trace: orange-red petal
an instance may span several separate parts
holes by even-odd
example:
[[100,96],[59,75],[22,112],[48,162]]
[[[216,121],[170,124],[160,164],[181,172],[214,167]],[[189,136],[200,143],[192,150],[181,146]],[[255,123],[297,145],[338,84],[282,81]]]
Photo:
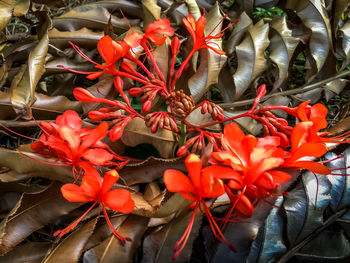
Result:
[[66,184],[62,186],[61,189],[62,194],[65,199],[71,202],[84,202],[93,201],[94,199],[89,196],[87,196],[83,190],[77,185],[73,184]]
[[119,179],[119,175],[117,171],[115,170],[111,170],[106,173],[105,174],[103,179],[102,188],[102,194],[103,194],[109,191],[118,180]]
[[171,169],[169,169],[164,172],[163,180],[164,178],[164,183],[169,191],[172,192],[190,192],[194,193],[195,191],[191,181],[186,175],[179,171]]
[[110,208],[115,211],[117,211],[123,213],[131,213],[134,208],[135,204],[131,197],[131,193],[128,191],[124,189],[114,189],[104,194],[102,198],[104,203]]
[[108,161],[110,161],[115,157],[107,151],[103,149],[97,148],[94,149],[88,149],[83,153],[82,157],[90,162],[91,164],[99,166],[105,165]]

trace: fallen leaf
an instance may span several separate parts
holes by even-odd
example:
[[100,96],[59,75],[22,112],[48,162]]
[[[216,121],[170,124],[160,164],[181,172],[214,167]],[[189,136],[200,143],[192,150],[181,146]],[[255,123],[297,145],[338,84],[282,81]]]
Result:
[[86,223],[73,232],[68,236],[64,238],[64,240],[57,245],[46,257],[41,263],[72,262],[79,262],[79,259],[83,251],[88,240],[93,233],[95,229],[99,217],[97,217],[87,223]]
[[174,156],[174,151],[177,143],[172,132],[168,130],[162,129],[158,129],[157,133],[152,133],[148,127],[146,127],[143,119],[136,117],[130,121],[124,129],[123,134],[121,138],[122,141],[125,145],[133,147],[143,143],[148,143],[154,146],[158,151],[161,157],[166,158],[170,158]]
[[69,202],[63,198],[60,189],[62,184],[55,182],[42,191],[35,193],[24,193],[18,203],[3,221],[0,231],[0,255],[5,254],[11,250],[25,238],[35,231],[50,223],[57,218],[67,214],[81,205],[81,203],[75,203]]
[[165,159],[150,157],[144,161],[134,164],[129,164],[123,167],[119,172],[122,181],[128,186],[140,183],[150,183],[157,179],[162,177],[165,170],[168,169],[174,169],[184,171],[186,170],[184,163],[184,158],[173,158]]
[[[111,17],[111,22],[116,33],[123,33],[129,30],[129,26],[123,18],[119,18],[110,14],[106,8],[93,5],[85,5],[74,8],[60,16],[53,19],[53,26],[59,30],[72,31],[76,31],[84,27],[91,29],[103,30],[106,25]],[[139,19],[128,19],[128,21],[131,26],[135,26],[139,25]]]
[[34,49],[30,52],[25,70],[19,82],[11,84],[11,103],[14,109],[18,115],[22,116],[27,119],[31,119],[31,107],[35,100],[34,94],[36,86],[45,71],[45,59],[47,54],[49,41],[48,35],[48,31],[51,27],[51,20],[46,12],[42,11],[43,12],[37,12],[38,18],[42,26],[38,32],[40,38],[39,42]]
[[241,43],[236,47],[236,53],[238,62],[238,66],[236,71],[233,77],[235,85],[236,93],[234,99],[236,100],[240,98],[243,94],[249,87],[251,83],[265,71],[267,64],[264,54],[265,50],[268,46],[270,42],[268,38],[269,24],[264,24],[263,20],[261,20],[248,30],[245,37]]

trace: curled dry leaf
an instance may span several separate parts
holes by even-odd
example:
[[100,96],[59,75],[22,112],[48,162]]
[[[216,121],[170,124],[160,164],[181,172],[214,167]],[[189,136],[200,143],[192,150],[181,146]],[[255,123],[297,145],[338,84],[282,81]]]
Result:
[[58,67],[58,65],[62,65],[67,68],[74,70],[86,71],[90,71],[94,70],[94,66],[92,63],[86,62],[81,62],[74,59],[73,60],[66,57],[58,57],[46,63],[45,68],[47,75],[51,74],[68,73],[67,70],[64,69],[60,67]]
[[6,4],[6,2],[10,2],[12,1],[4,1],[2,2],[0,3],[0,31],[2,31],[6,26],[10,20],[12,16],[13,8],[10,6]]
[[230,55],[235,51],[236,47],[238,44],[242,39],[247,31],[253,26],[253,22],[249,16],[244,12],[240,15],[239,20],[240,21],[238,21],[227,42],[224,47],[225,52],[229,55]]
[[96,217],[73,232],[68,236],[50,252],[42,262],[43,263],[69,262],[79,262],[79,259],[83,252],[86,244],[91,235],[94,233],[95,228],[98,221],[99,217]]
[[186,5],[188,6],[188,10],[190,14],[192,14],[195,20],[197,21],[201,15],[200,8],[199,8],[196,0],[185,0]]
[[244,39],[236,48],[236,53],[238,62],[238,66],[236,71],[233,77],[235,85],[236,91],[235,96],[235,100],[239,99],[242,95],[249,87],[252,82],[266,69],[267,63],[264,54],[265,50],[268,46],[270,42],[268,38],[269,26],[268,24],[264,24],[263,20],[261,20],[248,30]]
[[158,151],[161,157],[166,158],[170,158],[174,156],[174,152],[176,144],[176,141],[172,132],[164,129],[160,130],[159,128],[156,133],[152,133],[149,128],[145,126],[145,123],[143,119],[137,117],[131,120],[127,125],[124,130],[123,134],[121,138],[122,141],[125,145],[133,147],[143,143],[147,143],[153,145]]
[[37,263],[41,262],[44,258],[47,252],[51,246],[51,243],[47,242],[29,242],[23,245],[19,246],[18,246],[4,256],[1,256],[1,261],[4,262],[20,262],[33,263]]
[[17,114],[26,118],[29,119],[31,118],[31,112],[30,108],[35,100],[34,94],[36,86],[41,78],[45,71],[45,59],[47,54],[49,41],[48,35],[48,31],[51,27],[51,20],[47,13],[47,12],[42,11],[40,12],[36,12],[38,19],[42,22],[42,26],[38,32],[39,38],[39,42],[34,49],[30,52],[25,70],[21,76],[18,83],[14,82],[11,85],[11,103],[13,107]]
[[341,72],[345,67],[349,65],[350,61],[350,22],[348,22],[344,24],[342,28],[339,29],[340,34],[341,32],[342,38],[342,53],[344,60],[341,68],[340,69]]
[[[57,159],[52,158],[50,159],[45,158],[42,156],[34,153],[28,152],[23,152],[11,150],[0,148],[0,167],[6,167],[10,169],[21,177],[25,176],[30,177],[42,177],[67,183],[73,182],[73,177],[72,172],[70,167],[56,166],[38,162],[41,161],[57,164]],[[22,165],[17,165],[20,163]],[[30,159],[30,157],[34,159]]]
[[128,15],[135,17],[142,18],[142,8],[138,2],[136,1],[113,0],[112,0],[101,0],[103,1],[99,1],[90,3],[88,4],[91,5],[105,8],[112,13],[119,13],[120,15],[120,11],[121,9],[124,14],[124,15],[128,17]]
[[[174,218],[169,223],[162,227],[157,228],[150,234],[146,236],[143,245],[143,256],[141,262],[146,263],[167,262],[173,253],[174,244],[179,240],[185,231],[187,227],[193,212],[191,209],[186,208]],[[176,262],[190,262],[191,257],[192,253],[192,246],[195,240],[198,235],[201,223],[203,217],[200,211],[197,211],[193,227],[191,233],[184,249],[176,260]]]
[[[207,48],[208,49],[201,49],[200,52],[201,58],[199,67],[194,75],[188,80],[188,84],[191,94],[197,103],[209,89],[210,85],[217,83],[219,74],[227,59],[227,55],[220,55],[211,50]],[[223,24],[217,25],[220,21],[221,21],[223,17],[221,14],[220,9],[217,2],[216,3],[206,16],[206,23],[204,33],[205,36],[207,36],[211,33],[213,35],[218,34],[221,30]],[[222,39],[216,39],[211,41],[207,44],[219,49],[223,48],[222,47]]]
[[318,0],[306,0],[308,1],[300,0],[296,1],[292,0],[288,0],[285,8],[291,8],[295,10],[297,14],[300,18],[305,26],[312,32],[309,41],[309,47],[311,55],[317,68],[311,69],[311,73],[309,73],[309,77],[308,81],[311,81],[316,74],[321,70],[327,58],[329,51],[332,47],[332,41],[331,28],[330,21],[326,9],[324,5],[324,1]]
[[[213,121],[213,120],[210,113],[206,112],[208,113],[202,114],[201,112],[201,108],[199,107],[193,111],[187,116],[185,120],[191,124],[197,126],[203,125],[205,124],[212,123]],[[207,127],[207,129],[217,131],[222,131],[220,123],[216,125],[214,125]]]
[[6,254],[8,252],[33,232],[43,227],[59,217],[67,214],[81,205],[81,203],[75,203],[69,202],[63,198],[60,189],[62,184],[55,182],[42,191],[35,193],[23,194],[21,198],[17,204],[3,221],[0,231],[0,255]]
[[120,235],[131,238],[133,242],[128,242],[123,246],[119,240],[112,234],[108,238],[104,240],[98,245],[92,248],[85,253],[84,258],[89,258],[89,260],[94,262],[113,263],[118,259],[118,262],[131,262],[134,255],[137,249],[141,244],[141,239],[147,229],[147,223],[149,220],[148,218],[130,215],[120,226],[117,230]]
[[[53,19],[53,23],[54,27],[60,30],[72,31],[76,31],[84,27],[92,29],[104,30],[102,29],[106,26],[111,16],[111,23],[116,33],[123,33],[129,30],[129,26],[123,18],[119,18],[110,14],[106,8],[101,7],[93,5],[84,5],[75,8],[60,16]],[[128,19],[130,25],[135,26],[139,24],[139,19]]]
[[[85,246],[84,250],[89,252],[84,253],[84,260],[91,253],[88,250],[98,245],[106,239],[110,237],[112,233],[110,228],[107,223],[103,220],[100,220],[102,224],[98,224],[98,225],[95,229],[93,234],[90,237]],[[110,218],[111,222],[111,223],[115,229],[118,229],[121,224],[126,220],[129,215],[122,214],[118,214]]]
[[144,17],[144,23],[143,25],[144,29],[150,24],[156,20],[160,19],[161,11],[161,7],[158,5],[156,0],[142,0],[142,6]]
[[337,32],[338,26],[341,19],[342,15],[346,10],[350,3],[349,1],[345,0],[335,0],[333,6],[334,6],[332,12],[333,10],[332,23],[332,30],[333,32]]
[[123,167],[119,172],[122,181],[128,186],[140,183],[150,183],[157,179],[162,177],[165,170],[168,169],[174,169],[182,171],[187,171],[184,164],[184,160],[182,157],[178,158],[171,158],[165,159],[150,157],[144,161],[134,164],[129,164]]
[[271,32],[270,44],[269,48],[270,54],[270,59],[277,65],[278,71],[273,87],[271,92],[272,92],[279,88],[288,77],[288,71],[290,62],[296,48],[300,41],[297,37],[292,37],[292,31],[288,28],[287,24],[287,20],[286,16],[285,16],[274,19],[270,24]]
[[[54,119],[58,115],[62,113],[67,110],[74,110],[78,112],[82,112],[82,107],[80,102],[76,101],[72,101],[68,99],[64,96],[47,96],[43,94],[38,93],[34,93],[36,99],[35,103],[31,107],[31,108],[36,119]],[[0,119],[15,119],[16,115],[12,108],[10,101],[10,93],[0,92]]]
[[60,49],[65,49],[63,48],[71,47],[69,43],[69,40],[73,42],[81,48],[96,48],[97,43],[100,38],[104,35],[102,31],[100,32],[95,32],[85,27],[82,28],[76,31],[70,32],[61,31],[55,28],[49,31],[49,35],[50,43],[51,44]]
[[324,85],[325,97],[327,102],[336,95],[339,95],[349,83],[349,80],[345,79],[336,79]]

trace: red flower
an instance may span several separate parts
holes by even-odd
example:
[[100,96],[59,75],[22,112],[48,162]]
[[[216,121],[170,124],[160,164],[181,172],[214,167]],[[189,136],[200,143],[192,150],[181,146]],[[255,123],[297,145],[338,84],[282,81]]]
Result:
[[73,173],[77,172],[75,167],[80,165],[81,162],[88,162],[92,165],[102,166],[121,165],[112,161],[114,159],[121,161],[125,161],[127,160],[117,155],[104,143],[100,140],[106,136],[108,128],[108,124],[105,122],[100,123],[95,129],[87,128],[82,128],[82,121],[77,113],[73,111],[67,111],[56,118],[56,122],[41,122],[41,127],[43,132],[38,141],[31,144],[31,148],[34,150],[39,150],[38,153],[57,157],[66,164],[73,166]]
[[113,64],[121,58],[125,57],[129,52],[130,48],[125,42],[112,40],[112,38],[108,36],[104,36],[98,41],[97,48],[101,56],[105,60],[106,65],[99,64],[92,60],[88,57],[80,50],[78,46],[77,46],[72,43],[70,43],[79,55],[88,61],[94,64],[96,68],[100,69],[104,69],[106,70],[95,72],[86,72],[71,70],[67,68],[66,69],[63,65],[59,65],[59,66],[69,71],[76,73],[82,74],[86,74],[88,79],[95,79],[99,77],[104,74],[109,74],[116,75],[117,73]]
[[[189,177],[179,171],[170,169],[164,172],[164,182],[169,192],[178,192],[185,198],[194,202],[190,205],[194,209],[192,217],[186,230],[183,236],[176,244],[174,248],[175,252],[172,259],[176,259],[183,249],[191,232],[197,208],[201,205],[204,209],[204,211],[208,219],[214,235],[218,240],[222,240],[235,252],[236,248],[228,242],[217,225],[214,219],[205,203],[204,198],[211,198],[220,196],[225,193],[223,182],[213,176],[213,169],[217,173],[227,173],[228,168],[217,166],[213,166],[202,169],[202,163],[198,156],[194,154],[190,154],[184,161],[188,171]],[[182,243],[181,248],[178,247]]]
[[291,136],[291,152],[286,154],[285,159],[283,166],[288,167],[294,167],[307,169],[313,172],[321,174],[330,174],[331,170],[324,165],[320,163],[308,160],[305,160],[305,157],[320,157],[324,155],[327,151],[326,147],[323,143],[317,142],[309,142],[309,133],[314,124],[311,120],[306,122],[302,122],[296,125],[293,129]]
[[284,172],[276,170],[284,163],[284,152],[282,148],[278,147],[280,142],[279,137],[272,136],[268,136],[258,139],[251,135],[245,135],[238,126],[233,122],[224,128],[224,133],[222,139],[222,144],[225,151],[217,152],[212,153],[212,163],[217,163],[229,166],[233,168],[232,172],[228,175],[216,173],[215,176],[222,179],[229,179],[228,186],[240,194],[234,195],[228,188],[226,191],[230,198],[232,203],[232,208],[226,217],[230,217],[234,209],[241,217],[249,217],[254,213],[253,204],[257,198],[263,198],[271,192],[278,184],[283,183],[289,180],[291,176]]
[[170,21],[167,19],[159,19],[147,26],[147,27],[144,35],[138,34],[140,33],[135,32],[125,37],[124,40],[130,47],[136,47],[140,45],[144,45],[145,44],[147,40],[149,40],[155,44],[158,45],[162,45],[165,41],[167,36],[171,37],[174,33],[174,29],[170,26]]
[[193,39],[193,51],[197,51],[202,48],[208,48],[220,55],[224,55],[226,53],[225,52],[219,49],[213,47],[207,44],[213,39],[218,39],[222,37],[223,35],[223,31],[219,32],[218,34],[214,35],[213,36],[209,34],[208,36],[204,37],[204,33],[206,21],[206,17],[202,16],[195,22],[194,17],[190,14],[186,17],[188,18],[183,18],[183,22],[185,26],[191,35]]
[[115,211],[123,213],[130,213],[134,208],[135,204],[131,197],[130,192],[124,189],[118,189],[110,190],[120,177],[116,170],[111,170],[105,174],[103,180],[101,178],[97,170],[85,162],[81,164],[82,168],[84,169],[85,173],[80,186],[73,184],[66,184],[62,186],[61,191],[64,198],[71,202],[94,202],[94,204],[79,218],[65,229],[55,232],[54,235],[62,236],[75,227],[91,210],[98,203],[100,203],[108,225],[115,236],[119,238],[122,243],[126,241],[131,241],[131,239],[121,236],[115,229],[111,223],[105,207],[106,206]]

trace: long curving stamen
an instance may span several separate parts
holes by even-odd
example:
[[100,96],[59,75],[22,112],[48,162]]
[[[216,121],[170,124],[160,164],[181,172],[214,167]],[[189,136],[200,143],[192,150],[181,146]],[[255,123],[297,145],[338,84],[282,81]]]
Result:
[[107,223],[110,229],[115,236],[120,240],[123,245],[127,242],[125,241],[132,241],[132,239],[127,237],[123,237],[123,236],[119,234],[112,224],[106,211],[104,204],[101,202],[104,215]]
[[78,46],[74,44],[70,41],[68,42],[79,55],[86,60],[96,65],[100,65],[99,64],[95,62],[88,57],[87,56],[87,55],[82,52]]
[[32,140],[39,141],[39,139],[26,136],[16,132],[8,128],[4,125],[1,123],[0,122],[0,126],[4,128],[6,130],[23,138],[29,139]]
[[58,166],[71,166],[67,164],[52,163],[40,160],[32,157],[20,151],[17,151],[22,155],[23,155],[28,158],[38,162],[51,165]]
[[232,251],[237,252],[237,250],[235,246],[228,242],[228,241],[225,237],[221,231],[219,227],[216,223],[211,213],[206,205],[204,200],[202,200],[202,203],[206,213],[206,215],[208,218],[209,222],[211,221],[210,225],[215,227],[213,228],[212,229],[214,234],[214,228],[215,228],[218,234],[221,238],[221,240],[225,242],[225,243]]
[[54,233],[54,237],[55,236],[59,235],[57,236],[61,237],[67,233],[75,227],[92,209],[97,203],[100,200],[96,200],[92,206],[81,216],[75,221],[70,225],[62,230],[59,230]]
[[[175,252],[172,258],[174,260],[176,259],[184,248],[187,242],[191,232],[193,225],[196,213],[197,208],[199,204],[197,204],[194,209],[189,223],[184,233],[180,239],[180,240],[177,241],[174,247],[174,252]],[[182,243],[181,247],[179,249],[179,245]]]

